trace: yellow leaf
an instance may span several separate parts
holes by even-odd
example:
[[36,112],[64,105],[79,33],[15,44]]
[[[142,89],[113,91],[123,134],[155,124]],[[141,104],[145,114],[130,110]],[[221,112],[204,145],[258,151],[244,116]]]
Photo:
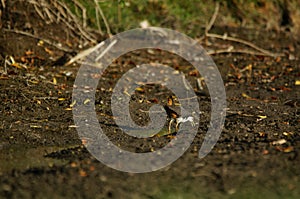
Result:
[[251,99],[251,97],[245,93],[242,93],[242,96],[247,99]]
[[135,89],[136,91],[140,92],[144,92],[144,89],[140,87],[139,87]]
[[262,119],[268,118],[266,117],[268,116],[259,115],[257,116]]
[[84,102],[85,105],[89,103],[90,101],[90,99],[86,99]]
[[21,69],[23,67],[19,65],[21,64],[15,63],[14,63],[10,65],[13,66],[19,69]]
[[74,107],[75,103],[76,105],[76,100],[74,100],[70,105],[71,108]]
[[42,126],[36,125],[30,125],[31,128],[42,128]]
[[32,80],[27,81],[33,84],[38,84],[39,82],[40,81]]
[[295,83],[295,85],[299,86],[300,84],[300,80],[296,80]]
[[38,46],[42,46],[44,43],[44,41],[43,40],[39,40],[38,42]]
[[53,77],[53,84],[56,85],[57,83],[57,81],[55,77]]

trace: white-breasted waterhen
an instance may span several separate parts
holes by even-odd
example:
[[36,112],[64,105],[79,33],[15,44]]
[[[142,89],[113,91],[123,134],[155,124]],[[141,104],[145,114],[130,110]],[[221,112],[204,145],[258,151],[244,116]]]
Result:
[[173,122],[175,121],[176,125],[177,126],[175,128],[177,133],[179,125],[181,123],[187,122],[187,121],[191,122],[192,125],[194,125],[194,118],[192,116],[184,117],[184,118],[180,116],[179,111],[175,110],[167,105],[164,105],[164,108],[167,114],[169,119],[170,119],[168,130],[168,133],[171,134],[171,127]]

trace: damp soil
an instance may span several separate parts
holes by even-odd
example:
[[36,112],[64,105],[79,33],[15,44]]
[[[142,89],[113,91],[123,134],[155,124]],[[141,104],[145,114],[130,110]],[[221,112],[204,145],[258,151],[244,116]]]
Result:
[[[44,46],[37,45],[38,40],[14,33],[1,32],[2,61],[0,83],[0,198],[7,198],[194,198],[300,198],[300,192],[300,84],[300,43],[287,32],[279,32],[238,28],[218,27],[212,31],[219,33],[228,32],[234,36],[246,39],[273,52],[284,53],[283,57],[277,57],[232,53],[226,53],[211,55],[223,78],[227,97],[227,114],[222,134],[212,151],[202,159],[198,159],[198,152],[210,123],[211,106],[209,93],[199,73],[186,61],[174,54],[154,49],[147,49],[130,52],[120,57],[111,64],[101,77],[95,95],[95,109],[101,128],[114,144],[122,149],[137,153],[151,152],[163,147],[178,136],[172,127],[172,135],[167,135],[168,123],[167,120],[161,134],[145,139],[133,138],[124,133],[115,123],[110,106],[112,92],[117,82],[127,71],[144,63],[160,63],[171,67],[183,73],[195,91],[201,111],[198,132],[191,146],[178,160],[164,168],[150,173],[136,174],[118,171],[108,167],[91,155],[84,145],[87,141],[79,138],[72,114],[72,90],[80,64],[66,66],[48,63],[49,53]],[[176,96],[166,87],[156,84],[150,84],[139,87],[131,97],[129,106],[132,118],[138,125],[146,125],[149,121],[148,109],[155,104],[166,104],[179,108]],[[232,45],[226,41],[211,40],[204,48],[209,50],[213,45],[225,47]],[[12,55],[17,62],[24,65],[5,65],[5,53]],[[65,31],[58,31],[60,27],[49,27],[48,32],[56,31],[55,36],[65,37]],[[53,53],[60,57],[63,53],[52,47]],[[246,46],[237,44],[241,49]],[[201,82],[202,87],[197,83],[197,79]]]

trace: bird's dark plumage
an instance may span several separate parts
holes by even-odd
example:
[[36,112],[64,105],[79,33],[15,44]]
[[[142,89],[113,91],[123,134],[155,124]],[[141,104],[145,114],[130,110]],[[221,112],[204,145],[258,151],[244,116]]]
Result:
[[172,110],[169,106],[165,105],[164,104],[164,109],[165,109],[168,116],[170,118],[176,119],[177,118],[180,116],[176,111]]

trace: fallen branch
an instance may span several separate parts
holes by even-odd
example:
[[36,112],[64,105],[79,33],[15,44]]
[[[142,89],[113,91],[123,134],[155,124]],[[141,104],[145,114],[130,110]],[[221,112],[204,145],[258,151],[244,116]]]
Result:
[[58,44],[47,39],[42,38],[34,35],[27,32],[22,31],[14,29],[3,29],[4,31],[9,32],[10,32],[23,35],[26,36],[36,39],[40,40],[60,50],[66,52],[73,52],[73,50],[72,49],[60,46],[60,44]]
[[214,38],[221,39],[229,41],[231,41],[243,44],[252,48],[260,52],[258,52],[247,50],[235,50],[229,49],[231,50],[225,49],[218,50],[212,51],[211,51],[207,54],[214,55],[212,54],[231,53],[242,53],[256,55],[268,56],[275,57],[284,56],[284,54],[280,53],[273,53],[269,51],[259,47],[252,43],[248,41],[233,37],[227,36],[227,34],[222,35],[209,33],[215,22],[219,12],[219,6],[220,8],[219,2],[216,2],[216,4],[214,12],[209,22],[205,28],[205,34],[198,40],[201,41],[203,40],[204,38],[207,43],[207,38]]
[[206,36],[211,38],[215,38],[224,40],[231,41],[243,44],[252,48],[253,48],[262,53],[265,55],[269,56],[274,57],[284,56],[284,54],[280,53],[273,53],[267,50],[261,48],[252,43],[245,40],[240,39],[228,36],[226,34],[222,35],[217,34],[207,33]]
[[65,65],[69,65],[73,63],[83,59],[87,56],[89,55],[97,49],[103,46],[104,44],[104,42],[101,42],[101,43],[95,46],[89,48],[80,52],[75,56],[70,59]]
[[221,49],[217,50],[207,50],[207,54],[210,55],[223,54],[230,53],[245,54],[256,55],[261,56],[265,56],[266,54],[264,53],[253,51],[241,49],[237,50],[236,50]]

